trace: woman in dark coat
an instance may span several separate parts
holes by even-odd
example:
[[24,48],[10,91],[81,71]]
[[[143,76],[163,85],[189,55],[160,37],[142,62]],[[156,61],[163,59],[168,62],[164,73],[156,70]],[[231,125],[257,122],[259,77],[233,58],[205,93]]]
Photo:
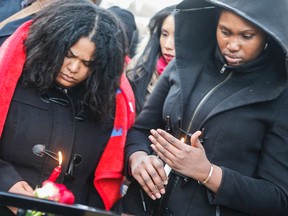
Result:
[[[126,146],[127,171],[134,179],[126,194],[117,207],[118,211],[138,215],[240,216],[249,215],[273,216],[287,215],[288,195],[288,117],[287,63],[288,37],[287,31],[288,19],[287,15],[288,4],[285,0],[274,2],[268,0],[262,1],[215,0],[197,1],[186,0],[177,6],[178,12],[175,16],[176,24],[175,36],[176,58],[161,77],[146,105],[138,117],[133,128],[129,131]],[[158,156],[152,155],[153,150]],[[163,162],[167,164],[164,169]]]
[[[120,196],[120,188],[123,180],[124,154],[124,147],[127,131],[133,122],[134,116],[134,107],[133,93],[128,81],[123,74],[124,61],[126,53],[125,36],[116,18],[108,11],[100,8],[87,0],[59,0],[39,12],[33,21],[26,22],[8,39],[4,43],[0,50],[0,135],[0,190],[32,196],[33,190],[49,177],[53,169],[58,165],[58,161],[48,156],[36,150],[39,144],[47,150],[57,153],[61,151],[63,156],[62,171],[56,182],[64,184],[75,194],[76,202],[95,207],[108,210]],[[6,207],[0,207],[0,215],[8,215]]]

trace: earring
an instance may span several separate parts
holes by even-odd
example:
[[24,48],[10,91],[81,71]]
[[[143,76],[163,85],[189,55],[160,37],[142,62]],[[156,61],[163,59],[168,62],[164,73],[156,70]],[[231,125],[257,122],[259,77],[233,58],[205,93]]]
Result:
[[267,50],[268,44],[269,43],[265,43],[264,50]]

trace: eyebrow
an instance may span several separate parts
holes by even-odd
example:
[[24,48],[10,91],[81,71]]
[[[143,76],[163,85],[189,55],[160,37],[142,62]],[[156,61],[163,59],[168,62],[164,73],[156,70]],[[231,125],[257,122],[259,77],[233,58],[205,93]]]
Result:
[[93,62],[93,60],[87,60],[79,58],[77,55],[75,55],[71,49],[71,48],[67,51],[69,52],[73,55],[72,56],[80,59],[84,62],[90,63],[88,62]]
[[161,30],[162,31],[169,31],[167,29],[162,27]]
[[[252,28],[248,28],[250,29],[245,29],[239,32],[243,33],[248,32],[253,33],[257,33],[258,31]],[[230,31],[232,30],[224,25],[219,24],[219,28],[222,28],[226,30]]]

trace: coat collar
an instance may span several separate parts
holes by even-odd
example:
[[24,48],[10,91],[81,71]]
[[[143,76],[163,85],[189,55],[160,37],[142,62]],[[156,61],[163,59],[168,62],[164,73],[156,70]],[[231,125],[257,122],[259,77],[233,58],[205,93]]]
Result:
[[[252,84],[242,89],[213,108],[211,112],[207,117],[206,120],[218,113],[246,105],[272,100],[278,97],[286,88],[286,78],[285,67],[280,58],[278,58],[271,49],[269,52],[265,53],[257,59],[244,65],[236,67],[226,67],[227,73],[235,73],[231,76],[247,73],[257,73],[259,78]],[[175,62],[181,88],[181,97],[178,99],[181,100],[182,108],[184,107],[194,86],[198,80],[198,75],[208,69],[216,73],[220,73],[221,68],[225,62],[220,56],[218,56],[216,62],[213,63],[211,58],[210,62],[196,61],[191,60],[190,64],[184,65],[186,64],[177,65],[177,58]],[[211,51],[211,56],[213,56],[213,49],[209,48]],[[282,71],[282,73],[275,73],[275,71]],[[179,59],[178,63],[182,63]],[[183,114],[183,110],[179,112]],[[268,58],[272,61],[267,61]],[[216,44],[213,45],[215,48]],[[207,67],[208,63],[210,66]]]

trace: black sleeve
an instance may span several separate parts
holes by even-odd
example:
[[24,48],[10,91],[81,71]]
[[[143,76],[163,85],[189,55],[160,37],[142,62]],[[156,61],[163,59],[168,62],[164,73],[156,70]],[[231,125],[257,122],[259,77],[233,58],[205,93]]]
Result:
[[2,160],[0,160],[0,174],[1,178],[0,185],[0,191],[6,191],[6,192],[16,183],[23,180],[23,179],[13,167],[12,165]]
[[165,129],[165,121],[163,118],[163,105],[170,89],[170,75],[175,69],[175,65],[172,61],[166,68],[160,77],[155,86],[152,92],[144,106],[143,109],[137,117],[134,125],[128,132],[125,150],[126,169],[128,166],[128,160],[131,154],[137,151],[143,151],[151,155],[152,151],[150,146],[150,142],[148,138],[151,129],[155,129],[160,128]]

